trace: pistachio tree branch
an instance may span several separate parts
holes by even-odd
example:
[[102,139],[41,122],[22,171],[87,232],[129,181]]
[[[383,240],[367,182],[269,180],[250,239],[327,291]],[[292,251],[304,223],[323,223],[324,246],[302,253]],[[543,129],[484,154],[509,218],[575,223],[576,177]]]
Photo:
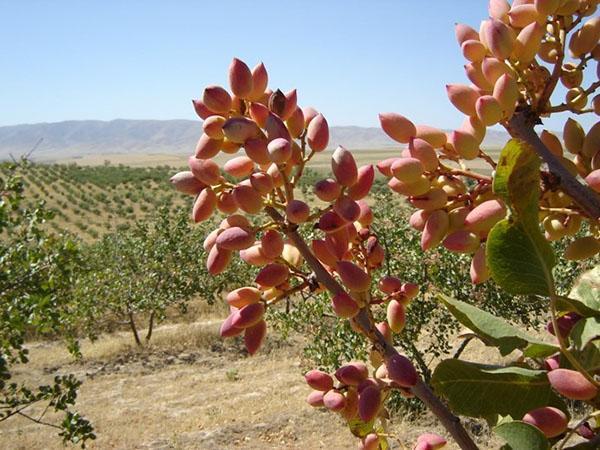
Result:
[[514,138],[522,141],[531,146],[533,149],[548,166],[550,171],[559,178],[561,187],[579,206],[586,215],[596,220],[600,219],[600,197],[578,181],[568,170],[562,163],[558,157],[551,152],[541,140],[535,131],[533,127],[535,123],[535,117],[528,109],[515,113],[505,126],[510,135]]
[[[437,397],[423,380],[419,378],[415,386],[411,387],[411,392],[422,401],[437,418],[452,436],[462,450],[477,450],[479,449],[461,423],[459,418],[453,414],[441,400]],[[331,294],[346,292],[340,284],[325,268],[315,256],[297,230],[296,225],[285,230],[286,235],[293,243],[315,274],[317,279]],[[388,358],[399,353],[392,345],[388,343],[374,325],[369,313],[369,308],[362,308],[354,320],[377,349]],[[280,223],[284,223],[284,219],[278,211],[270,206],[264,209],[272,219]]]

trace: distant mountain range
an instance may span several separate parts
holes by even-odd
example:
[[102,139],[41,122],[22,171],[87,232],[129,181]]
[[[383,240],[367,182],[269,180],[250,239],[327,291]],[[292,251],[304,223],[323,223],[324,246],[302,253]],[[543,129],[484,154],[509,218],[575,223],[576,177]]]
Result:
[[[37,144],[34,155],[37,161],[58,161],[62,159],[82,157],[88,155],[135,154],[160,154],[187,155],[191,154],[202,131],[201,121],[181,120],[131,120],[119,119],[110,121],[99,121],[91,120],[17,125],[0,127],[0,160],[6,160],[11,156],[18,157],[27,153]],[[399,146],[380,129],[375,127],[335,126],[331,128],[330,146],[343,145],[350,149],[382,149]],[[508,135],[501,131],[489,130],[483,147],[499,147],[506,142]]]

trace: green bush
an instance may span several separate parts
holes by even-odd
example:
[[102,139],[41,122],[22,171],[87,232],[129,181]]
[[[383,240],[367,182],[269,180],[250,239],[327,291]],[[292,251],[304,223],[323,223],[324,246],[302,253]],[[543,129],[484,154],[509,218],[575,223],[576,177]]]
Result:
[[[0,179],[0,233],[4,237],[0,242],[0,421],[18,416],[59,429],[62,440],[76,443],[95,438],[90,422],[72,410],[81,382],[71,375],[56,376],[52,384],[36,386],[11,381],[14,365],[28,363],[29,355],[24,343],[27,335],[61,335],[67,342],[69,350],[73,355],[79,355],[79,350],[74,331],[77,312],[73,310],[73,286],[77,272],[84,266],[78,244],[67,236],[52,233],[42,224],[53,219],[53,214],[45,208],[42,202],[30,208],[24,206],[24,189],[20,173],[26,173],[30,166],[25,161],[20,164],[2,164],[3,175]],[[64,420],[57,424],[46,422],[46,411],[54,411],[64,414]],[[29,415],[28,407],[41,402],[47,405],[42,414],[35,417]]]

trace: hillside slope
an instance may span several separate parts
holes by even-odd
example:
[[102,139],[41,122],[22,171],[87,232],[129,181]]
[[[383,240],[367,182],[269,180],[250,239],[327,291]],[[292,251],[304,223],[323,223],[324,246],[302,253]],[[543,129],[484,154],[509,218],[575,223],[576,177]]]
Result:
[[[38,144],[35,151],[35,159],[39,161],[56,161],[93,155],[136,154],[156,154],[189,155],[202,132],[201,121],[183,120],[130,120],[118,119],[108,122],[91,120],[17,125],[0,127],[0,161],[26,154]],[[331,128],[330,148],[342,145],[351,149],[382,149],[398,146],[381,129],[373,127],[335,126]],[[505,132],[489,130],[483,146],[498,147],[508,139]]]

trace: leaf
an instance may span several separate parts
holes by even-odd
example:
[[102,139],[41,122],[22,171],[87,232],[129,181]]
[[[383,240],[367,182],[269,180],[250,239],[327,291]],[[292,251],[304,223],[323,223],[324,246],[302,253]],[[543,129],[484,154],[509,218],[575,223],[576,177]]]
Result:
[[596,317],[589,317],[591,318],[582,319],[577,322],[569,334],[569,338],[579,350],[583,350],[591,341],[600,337],[600,319]]
[[600,312],[600,266],[597,266],[581,275],[581,276],[574,285],[568,297],[579,300],[585,305],[596,312]]
[[552,268],[556,263],[553,250],[540,231],[538,219],[540,180],[539,170],[541,161],[532,150],[520,141],[510,140],[502,151],[494,178],[493,188],[495,193],[503,197],[511,212],[510,217],[499,222],[490,231],[486,246],[486,261],[493,279],[506,291],[513,294],[535,294],[548,296],[553,291]]
[[373,432],[374,426],[374,419],[366,423],[358,418],[354,419],[348,420],[348,425],[350,430],[353,435],[358,437],[363,438],[370,433]]
[[[600,370],[600,341],[596,340],[597,341],[592,341],[581,350],[575,349],[572,350],[573,354],[583,367],[589,372],[594,373]],[[562,357],[560,363],[562,367],[569,368],[573,368],[570,363],[566,358]]]
[[530,222],[534,220],[538,221],[537,215],[540,189],[540,160],[536,153],[530,149],[522,142],[512,139],[504,147],[499,158],[493,183],[493,191],[502,197],[509,206],[513,214],[520,221]]
[[523,350],[523,356],[531,358],[544,358],[552,355],[559,351],[559,347],[554,345],[542,342],[541,341],[537,342],[533,341],[535,342],[531,342],[529,346]]
[[487,345],[499,347],[498,348],[503,357],[516,349],[528,349],[530,353],[526,356],[539,357],[548,356],[558,351],[557,347],[543,342],[529,336],[517,328],[502,319],[495,316],[474,306],[443,295],[438,295],[438,297],[445,305],[456,319],[463,325],[475,332],[483,341]]
[[551,248],[538,229],[534,231],[529,230],[520,223],[511,222],[510,219],[504,219],[496,224],[489,233],[486,248],[486,260],[492,277],[503,289],[512,294],[526,295],[533,294],[548,296],[551,292],[552,280],[551,270],[554,265],[554,256]]
[[379,445],[378,450],[388,450],[390,449],[388,441],[386,437],[384,436],[387,434],[386,429],[382,426],[378,426],[374,431],[378,436],[378,441]]
[[494,428],[493,431],[507,442],[508,446],[506,448],[513,450],[548,450],[550,447],[550,443],[542,432],[534,426],[521,421],[514,421],[510,422],[504,423]]
[[528,369],[519,367],[506,367],[486,365],[468,362],[455,359],[448,359],[441,362],[435,369],[432,379],[432,383],[437,392],[445,397],[448,401],[452,410],[456,413],[473,417],[488,417],[493,414],[508,415],[514,418],[520,418],[530,410],[543,406],[554,406],[564,410],[565,406],[561,399],[552,391],[545,371]]
[[595,316],[600,317],[600,310],[597,310],[590,307],[587,304],[580,300],[575,298],[562,296],[557,296],[556,304],[556,308],[558,312],[575,312],[584,317],[591,317]]

